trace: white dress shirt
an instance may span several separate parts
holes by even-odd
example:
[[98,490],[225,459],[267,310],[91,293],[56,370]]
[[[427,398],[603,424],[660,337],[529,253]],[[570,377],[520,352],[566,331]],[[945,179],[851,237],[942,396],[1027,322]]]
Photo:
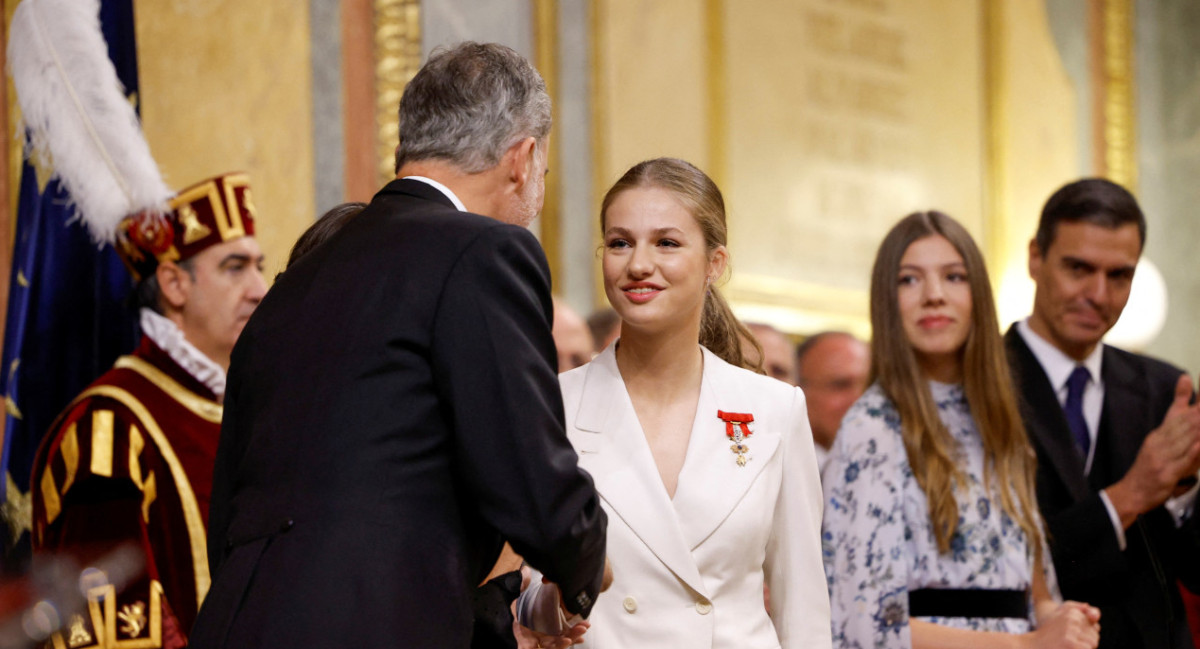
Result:
[[416,175],[411,175],[401,178],[415,180],[427,184],[437,189],[450,199],[453,204],[458,211],[468,211],[465,206],[452,190],[436,180],[427,177]]

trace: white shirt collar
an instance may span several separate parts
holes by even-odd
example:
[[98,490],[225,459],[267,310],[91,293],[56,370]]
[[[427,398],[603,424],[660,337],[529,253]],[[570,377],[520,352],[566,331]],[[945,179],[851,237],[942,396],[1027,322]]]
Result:
[[465,206],[452,190],[435,180],[427,177],[414,175],[404,177],[401,179],[410,179],[425,183],[439,190],[451,200],[457,210],[465,212],[468,211]]
[[142,308],[140,312],[140,324],[142,332],[182,368],[213,392],[220,401],[223,397],[226,383],[226,371],[186,340],[183,333],[173,321],[147,308]]
[[1050,342],[1043,338],[1030,327],[1027,318],[1017,323],[1017,330],[1041,365],[1056,392],[1063,389],[1071,373],[1077,365],[1082,365],[1088,369],[1095,384],[1100,385],[1103,353],[1103,344],[1097,344],[1091,353],[1080,363],[1068,356]]

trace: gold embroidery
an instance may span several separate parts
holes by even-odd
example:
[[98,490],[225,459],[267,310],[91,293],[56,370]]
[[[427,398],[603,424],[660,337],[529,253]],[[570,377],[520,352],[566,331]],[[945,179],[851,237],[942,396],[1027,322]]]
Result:
[[[202,603],[211,583],[209,573],[205,527],[196,498],[188,477],[165,435],[144,404],[127,391],[114,386],[100,385],[87,389],[77,397],[73,405],[81,400],[95,396],[107,397],[119,402],[132,412],[156,446],[171,472],[182,507],[192,555],[198,604]],[[151,617],[152,623],[154,618],[154,602],[152,602]],[[134,357],[122,357],[119,361],[130,359]]]
[[142,508],[143,518],[145,522],[149,523],[149,508],[156,498],[156,481],[154,472],[150,472],[145,479],[143,486],[143,497]]
[[[249,200],[249,183],[247,174],[228,174],[224,179],[225,204],[221,205],[214,204],[214,214],[214,218],[223,241],[228,241],[246,235],[242,217],[236,196],[236,188],[242,188],[247,192],[244,199]],[[247,206],[252,218],[256,217],[251,204]],[[230,210],[223,209],[227,206]]]
[[252,199],[250,188],[246,187],[243,194],[243,202],[246,209],[252,219],[257,219],[257,212],[255,204]]
[[92,413],[92,437],[91,460],[90,468],[92,473],[98,476],[111,477],[113,464],[113,428],[114,412],[107,410],[97,410]]
[[59,447],[59,451],[65,465],[66,473],[62,489],[62,493],[66,493],[72,484],[78,469],[79,455],[79,448],[77,432],[77,423],[73,422],[68,428]]
[[0,504],[0,514],[9,520],[10,544],[15,545],[25,530],[32,530],[32,494],[23,492],[17,485],[11,474],[5,471],[6,501]]
[[54,521],[61,510],[61,504],[58,491],[51,471],[48,465],[44,471],[42,476],[40,485],[46,514],[46,519],[48,524]]
[[131,425],[129,433],[129,447],[128,468],[130,476],[139,489],[143,489],[143,483],[139,456],[144,446],[144,440],[136,425]]
[[93,638],[90,632],[87,630],[84,617],[80,614],[75,614],[70,617],[69,630],[70,634],[67,643],[72,649],[92,642]]
[[[160,581],[152,580],[150,584],[148,617],[146,611],[146,604],[140,601],[131,606],[125,605],[118,613],[115,588],[111,585],[92,588],[87,591],[89,612],[101,647],[120,649],[150,649],[162,646],[162,587]],[[137,634],[148,628],[149,634],[142,638],[130,632],[136,627],[129,624],[140,619],[140,623],[136,628]],[[118,621],[123,623],[119,632],[131,636],[118,641]]]
[[132,604],[128,604],[122,607],[117,614],[121,622],[120,632],[131,638],[135,638],[140,635],[146,624],[146,606],[144,602],[139,601]]
[[17,278],[19,286],[25,288],[29,288],[29,281],[22,270],[19,270]]
[[183,236],[183,245],[189,245],[196,242],[211,234],[211,229],[201,223],[197,214],[191,205],[186,204],[179,207],[179,219],[185,230]]
[[221,423],[223,408],[220,404],[198,395],[184,387],[169,376],[143,359],[132,356],[122,356],[116,362],[114,367],[133,370],[141,375],[161,389],[169,396],[195,414],[212,423]]
[[5,395],[5,409],[7,414],[19,420],[23,418],[22,414],[16,403],[11,396]]

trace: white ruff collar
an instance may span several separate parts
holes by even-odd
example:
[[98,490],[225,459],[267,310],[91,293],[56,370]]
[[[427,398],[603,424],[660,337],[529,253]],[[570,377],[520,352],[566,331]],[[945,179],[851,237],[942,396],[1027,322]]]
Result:
[[143,334],[148,337],[182,368],[212,391],[219,401],[223,398],[226,384],[226,372],[218,365],[185,339],[183,333],[174,322],[148,308],[141,308],[140,313],[140,324]]

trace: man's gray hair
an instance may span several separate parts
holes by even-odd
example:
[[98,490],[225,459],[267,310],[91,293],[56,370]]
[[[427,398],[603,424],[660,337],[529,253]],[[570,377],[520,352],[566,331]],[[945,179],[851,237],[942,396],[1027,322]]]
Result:
[[396,153],[396,171],[409,162],[431,159],[447,160],[466,173],[477,173],[495,166],[508,148],[530,135],[542,143],[549,133],[551,125],[551,105],[543,79],[527,60],[511,48],[493,43],[466,42],[448,49],[438,49],[407,85],[399,105],[399,146]]

